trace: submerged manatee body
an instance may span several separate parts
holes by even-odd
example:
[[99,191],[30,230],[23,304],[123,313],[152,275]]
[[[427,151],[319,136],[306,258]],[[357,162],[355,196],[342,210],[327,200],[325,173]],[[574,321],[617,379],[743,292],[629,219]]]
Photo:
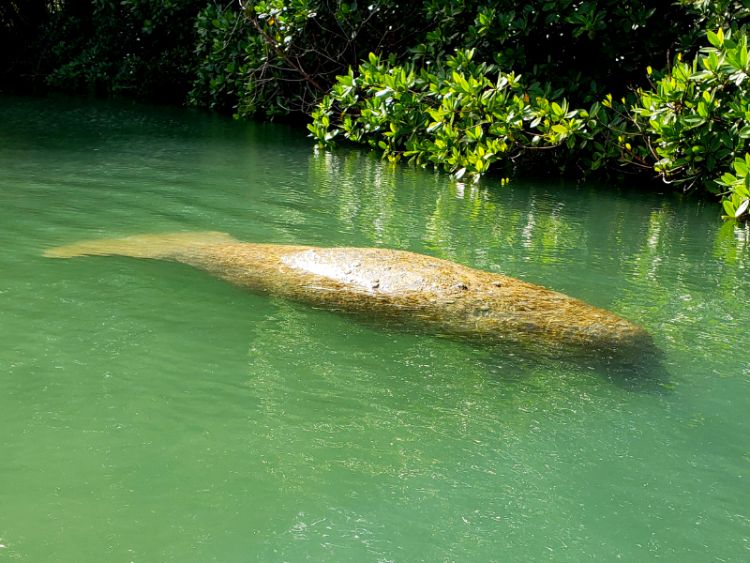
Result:
[[445,260],[410,252],[372,248],[322,248],[306,246],[244,243],[222,233],[177,233],[133,236],[119,239],[86,241],[48,250],[45,256],[61,258],[90,255],[116,255],[176,261],[199,268],[236,285],[329,309],[363,314],[423,326],[436,333],[467,337],[485,342],[517,344],[554,351],[575,350],[587,352],[597,350],[609,353],[629,353],[651,346],[651,339],[644,329],[607,311],[554,291],[502,275],[474,269]]

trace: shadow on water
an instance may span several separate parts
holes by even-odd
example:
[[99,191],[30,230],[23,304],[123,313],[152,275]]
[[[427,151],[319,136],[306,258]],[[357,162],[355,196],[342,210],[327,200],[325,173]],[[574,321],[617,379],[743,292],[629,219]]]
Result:
[[330,312],[351,319],[370,330],[417,335],[424,338],[458,343],[467,349],[472,349],[481,363],[486,366],[488,376],[510,382],[523,380],[526,374],[541,373],[573,372],[591,374],[627,391],[644,394],[660,395],[669,393],[671,388],[671,376],[664,361],[664,353],[649,336],[627,347],[584,347],[560,345],[553,347],[546,343],[526,339],[502,342],[453,334],[436,334],[418,323],[399,321],[376,315],[370,317],[338,311]]
[[552,372],[561,369],[569,369],[579,372],[591,373],[625,390],[645,394],[664,394],[669,392],[671,377],[665,364],[663,352],[651,343],[639,347],[626,350],[601,349],[577,350],[560,348],[554,349],[516,344],[493,344],[484,346],[482,352],[488,362],[496,361],[500,357],[504,363],[514,365],[521,373],[541,370]]
[[594,357],[590,364],[595,372],[610,382],[629,391],[650,394],[664,394],[669,393],[671,376],[665,365],[663,352],[654,346],[636,351],[630,351],[625,354],[605,355]]

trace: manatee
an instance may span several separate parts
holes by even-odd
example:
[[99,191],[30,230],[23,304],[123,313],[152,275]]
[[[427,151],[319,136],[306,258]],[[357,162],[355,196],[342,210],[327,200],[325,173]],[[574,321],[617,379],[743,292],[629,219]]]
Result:
[[651,346],[651,338],[643,328],[608,311],[552,290],[507,276],[475,269],[446,260],[406,251],[376,248],[321,247],[240,242],[224,232],[148,234],[115,239],[84,241],[47,250],[45,256],[57,258],[115,255],[180,262],[206,271],[237,286],[278,296],[317,307],[358,314],[421,327],[438,334],[464,337],[482,342],[529,346],[548,351],[576,350],[590,353],[594,350],[610,353],[637,351]]

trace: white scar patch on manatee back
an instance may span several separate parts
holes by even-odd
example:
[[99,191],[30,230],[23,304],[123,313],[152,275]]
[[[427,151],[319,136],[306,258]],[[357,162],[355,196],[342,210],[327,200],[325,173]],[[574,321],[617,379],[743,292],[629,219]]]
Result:
[[367,259],[367,249],[358,249],[355,254],[348,249],[315,250],[311,249],[284,256],[280,259],[284,264],[294,269],[335,281],[370,292],[409,291],[419,291],[425,289],[425,281],[423,276],[407,272],[402,268],[394,268],[396,260],[383,259],[382,253],[379,260],[373,261]]

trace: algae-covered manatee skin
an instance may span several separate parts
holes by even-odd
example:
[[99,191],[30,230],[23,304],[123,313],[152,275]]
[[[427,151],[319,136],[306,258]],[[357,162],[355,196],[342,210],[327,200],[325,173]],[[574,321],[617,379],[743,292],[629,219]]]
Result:
[[555,350],[634,350],[651,346],[651,339],[643,328],[612,313],[563,294],[507,276],[475,269],[442,259],[405,251],[374,248],[324,248],[305,246],[244,243],[225,234],[212,232],[141,235],[116,239],[81,242],[48,250],[44,255],[61,258],[88,255],[118,255],[176,261],[205,270],[235,285],[334,310],[349,312],[421,326],[438,333],[459,336],[488,342],[530,344]]

